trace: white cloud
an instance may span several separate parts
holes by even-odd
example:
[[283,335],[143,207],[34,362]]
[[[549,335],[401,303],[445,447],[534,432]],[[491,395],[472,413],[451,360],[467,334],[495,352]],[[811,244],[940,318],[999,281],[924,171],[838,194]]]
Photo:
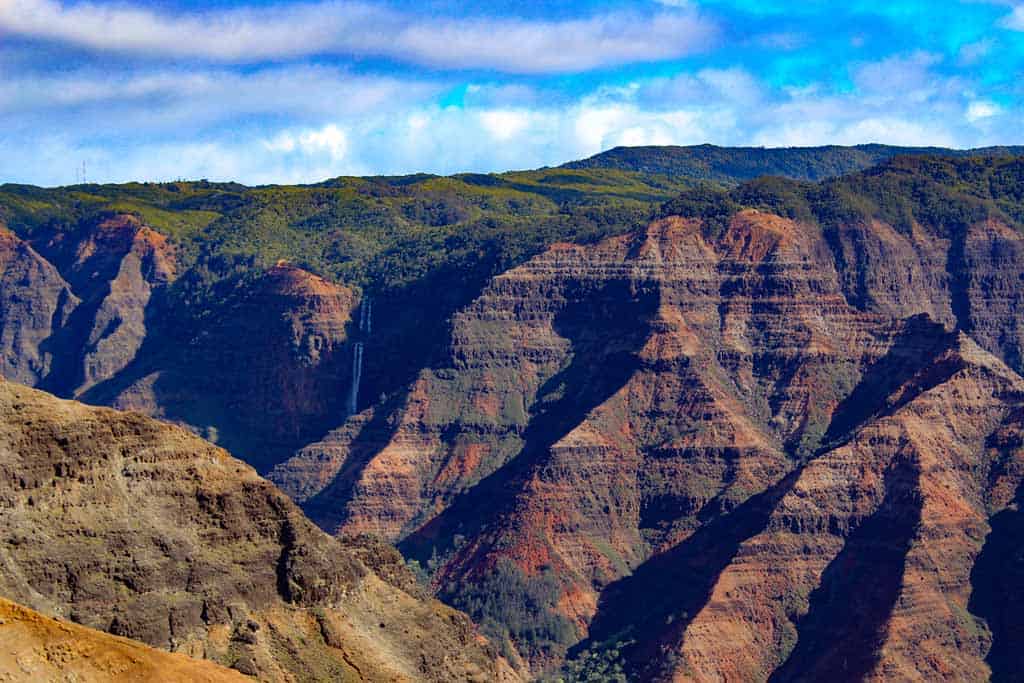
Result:
[[682,73],[671,77],[647,79],[632,83],[622,88],[610,88],[603,90],[607,95],[629,100],[634,99],[646,106],[656,109],[675,109],[692,106],[719,106],[726,103],[739,104],[752,104],[764,98],[764,89],[754,76],[744,69],[735,67],[722,69],[708,68],[692,73]]
[[715,91],[721,99],[737,102],[753,102],[761,98],[762,90],[760,84],[755,77],[744,69],[735,68],[727,69],[704,69],[698,72],[697,77]]
[[935,128],[932,122],[920,122],[897,116],[879,116],[863,118],[838,127],[828,144],[843,144],[848,145],[861,144],[867,141],[895,145],[955,147],[957,143],[955,136],[947,131]]
[[904,97],[908,94],[930,89],[934,79],[929,69],[941,61],[941,56],[919,50],[909,55],[897,55],[875,62],[861,64],[854,70],[853,78],[856,85],[863,93],[891,93],[899,90]]
[[994,103],[980,100],[971,102],[967,107],[966,116],[967,120],[973,123],[996,116],[1002,112],[1001,108]]
[[331,161],[340,161],[344,159],[349,146],[347,133],[334,123],[326,125],[319,129],[308,129],[297,132],[287,131],[282,131],[271,139],[263,141],[263,145],[268,151],[286,154],[291,154],[296,152],[309,156],[317,156],[326,155]]
[[[933,58],[909,54],[874,65],[860,64],[856,90],[839,93],[822,82],[792,89],[772,89],[742,69],[709,69],[595,89],[573,99],[523,87],[481,82],[465,86],[461,106],[440,106],[437,96],[452,89],[450,84],[430,86],[413,95],[414,84],[350,76],[326,70],[256,72],[247,76],[217,72],[157,72],[127,77],[106,90],[103,81],[72,73],[51,82],[44,79],[35,84],[37,107],[15,104],[17,87],[0,92],[0,179],[48,184],[73,181],[74,164],[86,159],[93,179],[113,181],[202,177],[251,183],[312,182],[337,175],[478,172],[540,167],[585,157],[616,145],[699,144],[786,146],[880,142],[893,144],[968,147],[1007,143],[1018,135],[1019,110],[987,100],[972,84],[936,72]],[[50,123],[62,107],[73,111],[43,130],[38,125],[37,110]],[[275,117],[273,108],[294,99],[284,117]],[[885,72],[901,87],[883,88]],[[65,107],[63,97],[79,103]],[[60,87],[78,82],[61,94]]]
[[387,57],[436,67],[481,68],[523,73],[568,72],[618,64],[677,58],[708,46],[718,32],[715,26],[692,10],[671,9],[650,14],[615,12],[585,18],[554,21],[482,18],[419,17],[396,12],[381,5],[333,0],[305,4],[239,8],[180,15],[160,13],[138,6],[104,6],[91,3],[65,4],[57,0],[4,0],[0,5],[0,32],[54,40],[92,49],[152,56],[197,58],[225,62],[248,63],[323,54]]
[[995,41],[991,38],[986,38],[975,42],[962,45],[958,51],[958,60],[961,65],[970,66],[975,64],[990,54],[995,46]]
[[344,159],[348,146],[347,136],[337,125],[329,124],[319,130],[307,131],[301,134],[298,139],[299,148],[306,154],[312,154],[327,153],[333,161]]
[[1024,4],[1019,4],[1015,6],[1010,14],[1003,18],[1004,19],[999,24],[1005,28],[1016,31],[1024,31]]
[[496,141],[507,141],[521,132],[529,126],[532,113],[522,110],[493,110],[480,113],[480,119],[484,128]]
[[219,123],[263,116],[289,119],[299,124],[356,117],[407,108],[436,97],[447,85],[439,82],[404,80],[389,77],[353,75],[337,69],[312,66],[286,66],[243,73],[221,70],[158,70],[127,73],[105,73],[91,68],[43,76],[24,76],[0,79],[0,125],[12,130],[27,126],[34,131],[39,117],[45,117],[50,124],[87,128],[92,134],[124,135],[126,131],[150,134],[188,130],[194,132]]

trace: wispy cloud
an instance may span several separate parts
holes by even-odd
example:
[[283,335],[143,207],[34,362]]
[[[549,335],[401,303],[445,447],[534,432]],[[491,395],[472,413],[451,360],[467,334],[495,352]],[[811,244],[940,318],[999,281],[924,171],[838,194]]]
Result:
[[929,70],[941,61],[941,56],[923,51],[918,51],[908,55],[895,55],[879,61],[862,64],[855,68],[853,74],[854,82],[862,92],[871,94],[899,92],[904,97],[911,93],[917,93],[923,90],[930,90],[935,78]]
[[[95,177],[111,180],[205,177],[254,183],[316,181],[343,174],[492,171],[553,165],[619,145],[714,143],[770,146],[881,143],[964,147],[1004,143],[1016,133],[1017,111],[973,94],[961,79],[935,73],[937,59],[913,53],[855,67],[855,90],[840,93],[826,83],[788,89],[771,88],[743,68],[702,69],[668,78],[648,78],[614,88],[603,86],[573,100],[547,100],[539,92],[484,82],[467,87],[467,99],[459,106],[444,106],[422,99],[397,100],[353,114],[311,111],[308,124],[287,123],[240,129],[230,136],[217,129],[171,140],[145,133],[116,149],[85,140],[81,130],[95,125],[94,120],[70,124],[56,134],[30,139],[0,132],[0,175],[17,173],[19,179],[36,182],[68,182],[74,178],[54,174],[73,166],[65,161],[87,159]],[[884,89],[886,76],[902,87]],[[226,102],[234,95],[230,89],[219,95]]]
[[974,123],[997,116],[1002,113],[1002,109],[997,105],[991,102],[981,100],[970,102],[966,111],[966,117],[969,122]]
[[254,70],[244,73],[218,69],[182,69],[160,68],[119,73],[90,68],[45,75],[26,75],[0,79],[0,125],[8,130],[34,127],[41,116],[52,125],[67,126],[70,130],[89,131],[90,135],[114,134],[123,137],[130,133],[137,135],[196,134],[206,127],[256,117],[291,120],[295,123],[344,120],[422,104],[436,97],[447,85],[441,81],[403,79],[387,76],[354,75],[342,69],[318,66],[292,65]]
[[1024,31],[1024,4],[1016,4],[1013,8],[1010,14],[1008,15],[1001,21],[1001,25],[1005,28],[1017,31]]
[[5,0],[0,5],[0,33],[57,41],[89,49],[156,57],[186,57],[230,63],[246,63],[320,55],[381,57],[438,67],[529,73],[571,72],[606,66],[677,58],[708,47],[718,33],[715,25],[691,9],[675,9],[646,13],[618,11],[586,17],[560,20],[523,20],[504,18],[464,18],[420,17],[395,11],[381,5],[331,0],[315,3],[236,8],[183,15],[163,13],[131,5],[65,4],[56,0]]
[[831,6],[775,0],[531,2],[527,16],[512,17],[514,2],[464,4],[459,0],[233,0],[205,4],[199,0],[0,0],[0,181],[63,182],[73,181],[73,161],[87,160],[93,178],[111,180],[205,177],[255,183],[313,181],[340,174],[485,171],[553,165],[622,144],[749,144],[776,145],[878,142],[966,146],[1019,143],[1023,92],[1017,78],[1024,54],[1008,29],[1024,29],[1024,0],[980,0],[949,4],[937,13],[918,0],[867,0]]
[[972,43],[968,43],[961,46],[958,51],[959,64],[966,66],[970,66],[975,64],[986,57],[991,54],[996,44],[995,40],[990,37]]

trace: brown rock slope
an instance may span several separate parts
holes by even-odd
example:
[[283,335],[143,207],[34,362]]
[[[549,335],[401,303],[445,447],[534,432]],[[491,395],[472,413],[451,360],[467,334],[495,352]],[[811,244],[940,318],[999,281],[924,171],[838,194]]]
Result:
[[[648,674],[669,672],[704,680],[745,680],[831,670],[793,647],[801,627],[813,635],[818,612],[805,616],[809,592],[830,590],[826,575],[811,574],[803,586],[735,598],[737,630],[696,636],[728,611],[712,600],[719,578],[767,527],[792,487],[840,455],[835,445],[882,427],[883,418],[934,382],[953,392],[995,392],[984,410],[948,398],[957,428],[918,423],[934,449],[909,465],[866,447],[865,463],[850,455],[842,470],[872,471],[868,484],[855,479],[834,491],[836,508],[794,530],[796,544],[830,545],[808,560],[819,574],[850,539],[855,565],[880,545],[880,572],[913,570],[914,558],[941,552],[957,567],[938,591],[957,591],[949,604],[901,621],[897,610],[879,629],[935,629],[935,652],[925,655],[927,634],[877,636],[873,625],[853,634],[861,657],[886,652],[880,675],[894,667],[925,679],[946,674],[933,662],[949,655],[949,676],[977,677],[983,671],[990,629],[970,607],[970,573],[990,516],[1005,508],[1012,494],[991,508],[985,483],[970,486],[954,478],[989,467],[988,440],[1017,403],[1017,376],[996,358],[1018,362],[1020,237],[998,222],[981,223],[946,241],[917,224],[908,236],[876,221],[831,232],[748,209],[717,232],[697,221],[669,217],[643,232],[589,246],[560,245],[500,276],[454,320],[448,366],[424,371],[396,413],[368,410],[271,473],[323,527],[342,533],[370,531],[396,541],[433,571],[437,590],[481,619],[498,616],[537,664],[544,665],[593,628],[593,643],[629,631],[664,646]],[[519,585],[509,602],[535,605],[519,626],[472,587]],[[921,503],[921,521],[945,506],[960,516],[916,539],[915,501],[930,494],[936,505]],[[672,591],[646,588],[645,578],[663,571],[693,592],[663,601]],[[895,593],[905,602],[934,600],[894,581],[872,598],[882,605]],[[740,636],[737,652],[752,661],[726,664],[697,664]],[[997,377],[979,388],[960,389],[953,366]],[[916,471],[943,462],[949,471],[923,485]],[[972,541],[945,538],[958,523],[967,528]],[[971,330],[990,355],[951,329]],[[774,577],[776,560],[764,549],[764,571]],[[822,541],[809,533],[817,523],[833,536]],[[632,651],[633,663],[646,662],[653,650]],[[841,510],[850,495],[859,507]]]
[[147,311],[154,292],[175,277],[174,250],[164,236],[141,224],[133,215],[115,215],[83,227],[80,231],[36,240],[31,245],[0,226],[0,358],[5,378],[69,395],[80,395],[93,386],[118,374],[132,363],[142,347],[149,330]]
[[174,250],[165,237],[142,224],[136,216],[114,215],[84,226],[77,233],[59,233],[48,239],[36,239],[35,246],[60,272],[79,301],[64,323],[48,341],[56,361],[51,370],[38,384],[46,389],[76,396],[121,372],[136,358],[150,329],[147,313],[154,292],[174,279],[176,272]]
[[[381,580],[340,543],[313,526],[291,501],[246,465],[182,429],[135,414],[90,407],[7,382],[0,383],[0,594],[32,608],[155,646],[213,660],[267,680],[496,680],[515,676],[501,669],[466,617],[430,599],[422,599]],[[374,559],[382,566],[398,564],[384,573],[402,576],[401,560],[385,554]]]
[[305,445],[315,441],[347,416],[353,352],[347,336],[351,315],[361,302],[354,291],[284,262],[249,277],[228,281],[197,306],[204,319],[185,318],[182,307],[166,297],[178,274],[175,245],[131,214],[115,214],[84,222],[73,231],[38,234],[28,243],[0,226],[0,373],[8,379],[92,403],[139,411],[186,425],[201,435],[227,447],[261,470],[267,469]]
[[241,683],[250,679],[237,672],[203,660],[192,659],[181,654],[164,652],[125,638],[120,638],[64,621],[54,620],[29,609],[0,598],[0,681],[49,680],[79,680],[99,683],[125,681],[194,681],[198,683]]
[[46,342],[67,322],[70,312],[80,303],[54,266],[40,256],[33,248],[0,225],[0,361],[3,367],[2,375],[12,380],[31,385],[39,384],[50,374],[54,360],[54,348]]
[[354,291],[284,262],[217,295],[221,300],[202,321],[185,320],[165,331],[175,342],[171,349],[153,340],[153,352],[144,356],[130,371],[84,396],[89,401],[142,412],[187,424],[202,435],[221,444],[263,471],[303,445],[317,439],[346,416],[353,352],[348,340],[350,317],[360,303]]
[[595,637],[630,630],[640,643],[630,653],[643,678],[704,681],[735,680],[984,680],[989,678],[993,635],[975,598],[978,581],[971,578],[990,531],[989,515],[1010,505],[1024,474],[1020,424],[1024,379],[960,334],[887,398],[878,416],[774,486],[651,561],[607,592],[595,625]]
[[589,584],[615,580],[657,548],[693,530],[698,512],[730,507],[783,476],[792,465],[783,450],[821,438],[831,410],[854,384],[861,366],[883,355],[901,328],[848,306],[839,289],[824,242],[801,225],[750,212],[737,218],[731,230],[718,241],[708,241],[697,223],[674,218],[652,225],[645,235],[613,239],[596,247],[560,246],[495,280],[481,298],[455,319],[451,368],[425,373],[411,393],[394,434],[361,467],[345,459],[348,427],[280,468],[273,476],[284,483],[289,470],[317,462],[342,474],[314,497],[306,492],[307,508],[321,521],[345,531],[371,531],[398,540],[429,522],[419,535],[466,533],[456,528],[468,522],[452,512],[430,520],[456,502],[457,495],[500,470],[500,488],[518,491],[500,517],[517,519],[507,526],[534,535],[512,554],[528,574],[550,564],[581,577],[581,618],[593,611],[596,596]]

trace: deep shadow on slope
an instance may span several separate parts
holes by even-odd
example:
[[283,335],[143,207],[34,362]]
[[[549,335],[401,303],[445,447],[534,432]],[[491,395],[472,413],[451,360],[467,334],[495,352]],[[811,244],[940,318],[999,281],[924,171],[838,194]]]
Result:
[[885,475],[885,496],[878,510],[856,528],[848,538],[842,550],[827,567],[818,586],[810,595],[808,614],[797,622],[798,638],[796,646],[783,665],[772,674],[768,683],[786,683],[812,680],[853,681],[860,680],[871,671],[878,659],[878,648],[902,585],[906,557],[921,518],[922,501],[916,490],[920,469],[919,462],[902,460],[893,464]]
[[993,516],[990,521],[991,530],[971,572],[972,593],[968,607],[970,612],[986,620],[992,635],[992,644],[986,660],[992,670],[991,682],[996,683],[1013,683],[1021,681],[1024,676],[1024,620],[1020,619],[1024,611],[1024,483],[1017,490],[1013,505]]
[[[660,675],[666,653],[659,646],[681,635],[707,602],[720,574],[730,565],[743,542],[765,530],[775,506],[792,488],[805,467],[801,465],[775,485],[753,496],[730,512],[713,517],[682,543],[642,564],[634,573],[608,586],[602,596],[587,639],[572,649],[574,654],[610,640],[631,640],[637,642],[623,652],[634,674],[645,680]],[[922,393],[946,380],[964,364],[955,356],[943,362],[940,355],[956,345],[956,337],[922,315],[908,320],[906,328],[887,355],[866,372],[850,397],[839,406],[830,444],[819,449],[812,459],[822,456],[843,442],[868,421],[890,415]],[[898,470],[887,483],[888,503],[893,504],[905,493],[906,471]],[[898,548],[917,509],[907,517],[901,517],[888,546]],[[888,599],[881,585],[875,603],[881,605]],[[884,401],[902,386],[906,388],[890,404]],[[861,551],[855,546],[849,551],[859,558]],[[874,409],[881,402],[882,410]]]
[[[265,385],[253,388],[251,380],[255,367],[274,340],[286,345],[291,335],[281,320],[255,315],[244,293],[247,284],[239,280],[222,283],[214,302],[204,302],[201,317],[166,290],[159,290],[145,310],[145,324],[148,331],[134,360],[118,374],[86,391],[79,400],[96,405],[110,405],[138,382],[148,382],[160,418],[189,425],[195,432],[221,446],[264,473],[303,445],[321,438],[344,419],[351,352],[347,344],[336,351],[335,356],[323,364],[316,382],[337,387],[324,393],[326,401],[321,415],[306,415],[301,423],[287,425],[285,403],[290,398],[282,388]],[[268,409],[257,414],[245,405],[257,401],[257,391]]]
[[395,433],[400,423],[395,417],[403,402],[405,395],[396,393],[382,403],[376,406],[370,419],[360,427],[358,432],[352,440],[348,454],[341,468],[328,486],[302,504],[303,510],[312,520],[329,533],[334,533],[346,519],[346,505],[352,499],[353,491],[363,471],[377,453],[386,446]]
[[445,552],[455,534],[470,535],[502,517],[535,466],[542,463],[552,445],[581,423],[590,411],[603,403],[623,386],[640,365],[639,352],[650,333],[650,321],[657,308],[659,298],[654,283],[634,292],[629,281],[614,281],[589,292],[585,284],[578,283],[575,291],[565,291],[565,297],[570,302],[553,320],[554,331],[571,343],[570,363],[543,384],[531,409],[530,420],[522,435],[524,445],[518,455],[474,487],[460,495],[450,507],[399,545],[405,554],[417,559],[427,559],[433,551]]
[[[891,406],[886,403],[891,395],[955,342],[955,333],[947,332],[942,325],[932,321],[925,313],[908,319],[884,356],[866,369],[854,389],[836,408],[822,441],[823,446],[820,452],[828,450],[870,419],[888,410],[895,409],[899,405]],[[901,404],[909,400],[909,396],[903,396]]]
[[772,487],[754,496],[727,514],[718,517],[703,526],[682,543],[642,564],[633,574],[609,585],[603,593],[590,629],[590,638],[579,644],[574,652],[611,639],[635,640],[637,644],[628,648],[624,653],[634,674],[645,680],[657,674],[662,662],[659,646],[665,633],[681,634],[708,600],[718,578],[734,559],[741,543],[764,530],[774,507],[792,487],[799,475],[797,470]]
[[[275,403],[281,403],[288,397],[268,386],[267,400],[270,410],[256,414],[242,404],[254,388],[240,383],[260,358],[249,352],[254,340],[265,341],[275,322],[252,305],[251,299],[265,272],[249,262],[244,268],[209,285],[202,283],[203,275],[192,272],[182,276],[169,290],[157,290],[146,311],[147,334],[134,362],[114,377],[92,388],[80,399],[93,404],[108,404],[133,384],[157,372],[152,388],[162,418],[187,424],[203,436],[210,438],[264,473],[308,444],[318,441],[349,418],[346,406],[351,373],[351,347],[347,343],[327,368],[317,373],[317,382],[335,387],[323,393],[325,406],[317,415],[307,414],[286,433],[272,430]],[[473,301],[503,265],[494,249],[474,259],[471,267],[462,263],[448,264],[407,283],[381,291],[367,290],[374,302],[373,333],[365,337],[363,379],[359,395],[358,410],[375,404],[377,417],[364,428],[353,444],[364,449],[387,440],[388,418],[392,417],[420,370],[443,359],[454,313]],[[61,349],[71,348],[79,334],[67,334]],[[286,343],[291,330],[277,331],[277,342]],[[54,348],[55,358],[77,358],[76,353],[60,353]],[[350,322],[347,337],[352,340],[355,329]],[[62,376],[73,374],[73,368],[62,371]]]
[[[518,455],[470,489],[458,495],[446,510],[398,544],[402,553],[430,567],[432,557],[442,558],[438,580],[439,596],[483,624],[486,633],[501,643],[507,635],[522,652],[539,661],[558,660],[576,636],[574,627],[554,609],[562,588],[571,579],[553,566],[536,575],[521,572],[515,563],[500,559],[518,543],[534,543],[545,530],[531,528],[528,521],[517,516],[517,507],[532,476],[544,477],[552,446],[625,385],[641,364],[639,352],[650,333],[650,325],[660,298],[655,283],[636,285],[624,280],[594,286],[578,282],[564,293],[569,302],[552,321],[555,331],[572,345],[567,365],[543,384],[531,409],[531,418],[522,435],[523,446]],[[477,584],[498,581],[504,591],[482,597]],[[472,547],[457,548],[458,536],[473,540]]]

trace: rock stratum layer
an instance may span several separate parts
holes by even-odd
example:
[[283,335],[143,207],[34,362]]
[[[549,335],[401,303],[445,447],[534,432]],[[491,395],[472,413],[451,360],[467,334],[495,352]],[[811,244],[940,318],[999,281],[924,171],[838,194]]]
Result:
[[[433,600],[416,596],[381,579],[344,546],[312,525],[292,502],[248,466],[184,430],[142,416],[60,400],[42,392],[1,381],[0,398],[0,594],[42,612],[158,647],[212,660],[265,680],[515,680],[482,642],[468,618]],[[375,562],[399,577],[405,568],[393,552],[376,555]]]

